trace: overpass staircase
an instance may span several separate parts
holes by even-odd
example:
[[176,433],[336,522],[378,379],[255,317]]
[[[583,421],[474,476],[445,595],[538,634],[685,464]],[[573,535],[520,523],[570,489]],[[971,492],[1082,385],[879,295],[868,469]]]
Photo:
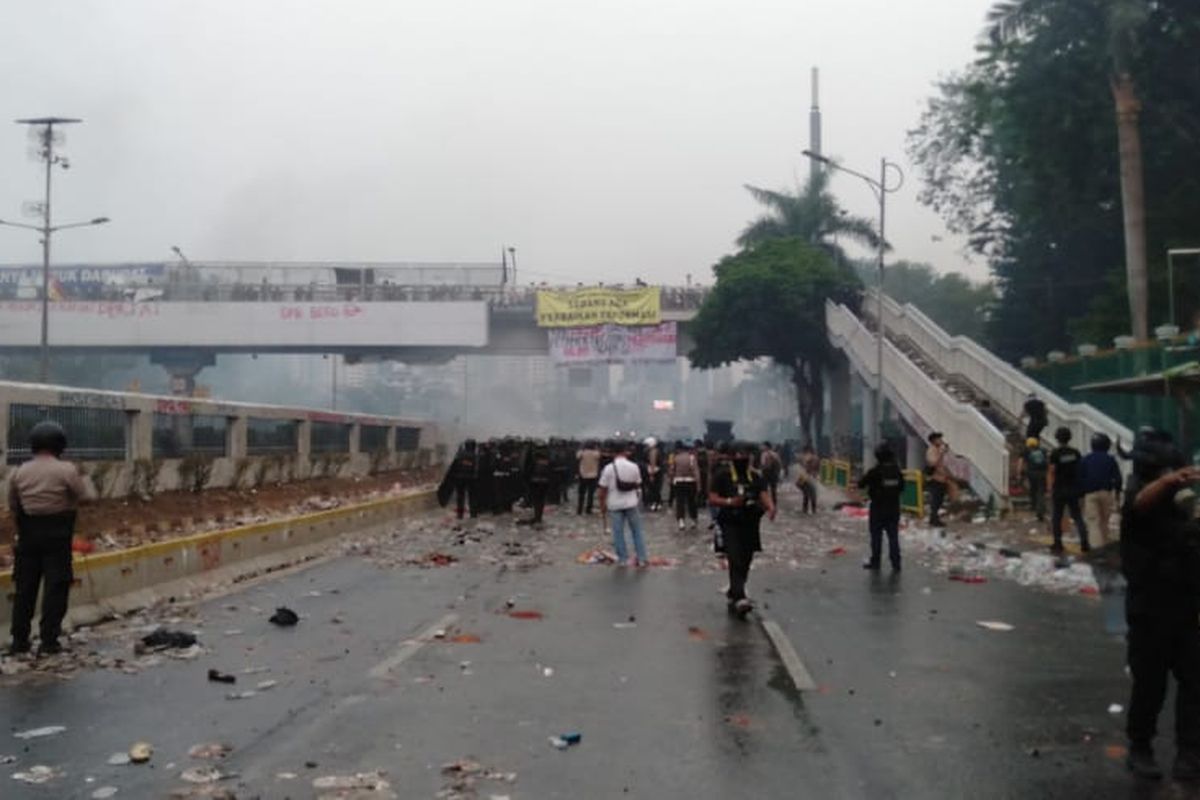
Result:
[[[901,305],[885,295],[883,301],[883,322],[889,348],[904,359],[955,403],[971,408],[976,413],[968,417],[976,425],[982,423],[1002,438],[1006,450],[1005,495],[1012,505],[1027,503],[1024,489],[1015,479],[1019,472],[1016,466],[1024,447],[1024,432],[1020,419],[1026,397],[1035,392],[1047,405],[1050,432],[1061,426],[1071,429],[1075,445],[1084,448],[1094,433],[1102,432],[1117,440],[1132,441],[1133,433],[1125,426],[1088,404],[1070,403],[967,337],[951,336],[912,304]],[[861,322],[866,330],[875,331],[878,299],[873,293],[864,300]],[[937,427],[938,410],[931,409],[929,424]],[[979,458],[981,454],[959,451],[969,460]],[[989,449],[986,459],[996,457]]]

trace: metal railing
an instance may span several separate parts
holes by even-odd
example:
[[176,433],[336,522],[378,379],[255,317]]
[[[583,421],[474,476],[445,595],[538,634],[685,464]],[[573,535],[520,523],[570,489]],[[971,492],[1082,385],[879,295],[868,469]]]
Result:
[[[885,295],[883,304],[884,326],[889,333],[909,340],[944,373],[961,377],[986,396],[994,406],[1016,418],[1021,416],[1026,397],[1035,392],[1046,404],[1050,423],[1048,433],[1061,426],[1071,429],[1075,443],[1087,443],[1094,433],[1104,433],[1115,439],[1132,442],[1133,431],[1089,404],[1069,402],[967,337],[951,336],[913,305],[901,305]],[[863,303],[863,315],[873,319],[877,304],[873,301]]]
[[58,423],[68,432],[68,454],[71,459],[79,461],[124,460],[127,452],[128,415],[120,409],[14,403],[9,406],[8,443],[6,458],[8,464],[20,464],[33,456],[29,446],[29,432],[39,422],[49,419]]
[[215,458],[227,455],[228,435],[228,418],[220,415],[184,415],[156,413],[154,419],[152,451],[154,458],[179,458],[196,455]]
[[350,442],[351,426],[341,423],[316,421],[311,424],[310,445],[310,453],[346,453],[350,451]]
[[[981,495],[992,493],[999,497],[1008,497],[1010,459],[1005,437],[974,407],[952,397],[935,381],[923,372],[890,342],[885,342],[884,365],[884,390],[887,397],[911,426],[924,437],[935,429],[941,431],[953,449],[950,468],[956,477],[967,481]],[[830,301],[826,307],[826,321],[831,342],[846,353],[854,369],[869,383],[874,384],[876,371],[876,338],[848,308]]]
[[292,454],[298,450],[298,421],[251,417],[247,421],[246,438],[247,454],[251,456]]

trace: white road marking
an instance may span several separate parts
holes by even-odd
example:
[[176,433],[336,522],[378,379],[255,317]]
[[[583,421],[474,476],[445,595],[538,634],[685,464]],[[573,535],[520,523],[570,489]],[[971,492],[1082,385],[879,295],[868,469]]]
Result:
[[414,655],[424,646],[434,639],[436,633],[447,628],[455,623],[459,618],[456,613],[449,613],[431,625],[417,637],[402,642],[395,652],[375,666],[367,673],[370,678],[384,678],[393,670]]
[[761,622],[762,627],[772,644],[784,665],[798,691],[811,691],[817,689],[816,684],[785,633],[775,621],[763,618]]

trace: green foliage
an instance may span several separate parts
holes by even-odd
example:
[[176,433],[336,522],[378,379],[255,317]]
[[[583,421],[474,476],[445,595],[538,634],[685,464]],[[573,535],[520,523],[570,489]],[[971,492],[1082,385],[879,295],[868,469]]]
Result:
[[[886,293],[898,302],[914,304],[950,334],[966,336],[981,342],[985,341],[987,319],[996,300],[995,288],[989,283],[974,283],[961,273],[953,272],[939,275],[929,264],[901,261],[886,265],[884,286]],[[870,262],[860,261],[855,264],[857,273],[865,285],[873,287],[877,284],[877,266]]]
[[742,360],[769,358],[791,371],[797,391],[799,411],[804,431],[810,431],[822,397],[821,369],[832,361],[832,352],[825,331],[825,304],[828,299],[858,309],[861,285],[851,268],[836,263],[823,251],[800,239],[769,240],[721,260],[714,268],[717,283],[689,327],[696,346],[688,355],[694,367],[711,368]]
[[879,239],[876,224],[868,219],[851,216],[843,212],[829,189],[829,170],[821,170],[800,189],[793,193],[786,190],[769,190],[749,185],[745,187],[759,203],[766,207],[767,212],[749,224],[738,237],[737,244],[743,248],[750,248],[772,240],[792,238],[811,243],[823,249],[840,262],[846,259],[836,240],[840,237],[872,247],[877,247]]
[[[1197,244],[1200,205],[1200,59],[1195,58],[1195,43],[1200,37],[1200,7],[1190,0],[1017,0],[996,4],[978,61],[942,84],[910,138],[910,155],[922,170],[925,186],[922,198],[991,263],[1000,297],[987,324],[991,346],[1009,358],[1068,346],[1081,335],[1100,343],[1131,328],[1125,290],[1123,225],[1118,152],[1111,78],[1122,70],[1131,70],[1144,106],[1140,120],[1144,152],[1151,325],[1166,321],[1165,249]],[[1180,285],[1180,317],[1187,318],[1200,301],[1200,279]]]

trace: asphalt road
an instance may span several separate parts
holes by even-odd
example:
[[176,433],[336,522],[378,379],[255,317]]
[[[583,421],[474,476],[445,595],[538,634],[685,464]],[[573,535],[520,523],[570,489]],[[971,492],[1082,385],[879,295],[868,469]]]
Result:
[[[597,566],[557,565],[526,571],[476,566],[381,568],[358,558],[340,558],[202,604],[204,656],[131,674],[90,670],[67,682],[26,683],[0,690],[0,753],[20,760],[3,768],[0,798],[89,798],[98,787],[117,786],[119,798],[156,798],[187,787],[179,773],[205,763],[186,756],[197,742],[224,741],[235,749],[218,767],[237,775],[215,784],[242,798],[310,798],[318,777],[384,770],[395,797],[427,798],[452,785],[440,766],[467,757],[516,781],[480,779],[469,798],[962,798],[1182,797],[1181,787],[1136,785],[1120,761],[1123,718],[1108,714],[1109,703],[1127,703],[1122,643],[1103,633],[1099,606],[1086,598],[1051,595],[996,581],[975,585],[951,582],[910,564],[901,576],[869,576],[850,556],[829,559],[825,570],[800,573],[771,565],[754,571],[750,587],[763,615],[780,623],[819,687],[797,693],[758,623],[728,618],[714,577],[685,569],[636,571]],[[153,743],[156,754],[147,766],[109,766],[106,759],[141,739]],[[6,776],[34,764],[53,766],[63,774],[43,786],[29,786]],[[295,629],[277,629],[266,621],[275,606],[287,604],[304,617]],[[59,735],[24,741],[7,734],[48,725],[67,726]],[[548,738],[571,731],[583,735],[580,744],[558,751]],[[234,687],[206,681],[209,667],[239,675]],[[247,699],[225,699],[264,680],[278,684]],[[1012,632],[985,631],[977,620],[1000,620],[1016,626]],[[514,619],[506,613],[510,599],[518,611],[540,611],[542,619]]]

